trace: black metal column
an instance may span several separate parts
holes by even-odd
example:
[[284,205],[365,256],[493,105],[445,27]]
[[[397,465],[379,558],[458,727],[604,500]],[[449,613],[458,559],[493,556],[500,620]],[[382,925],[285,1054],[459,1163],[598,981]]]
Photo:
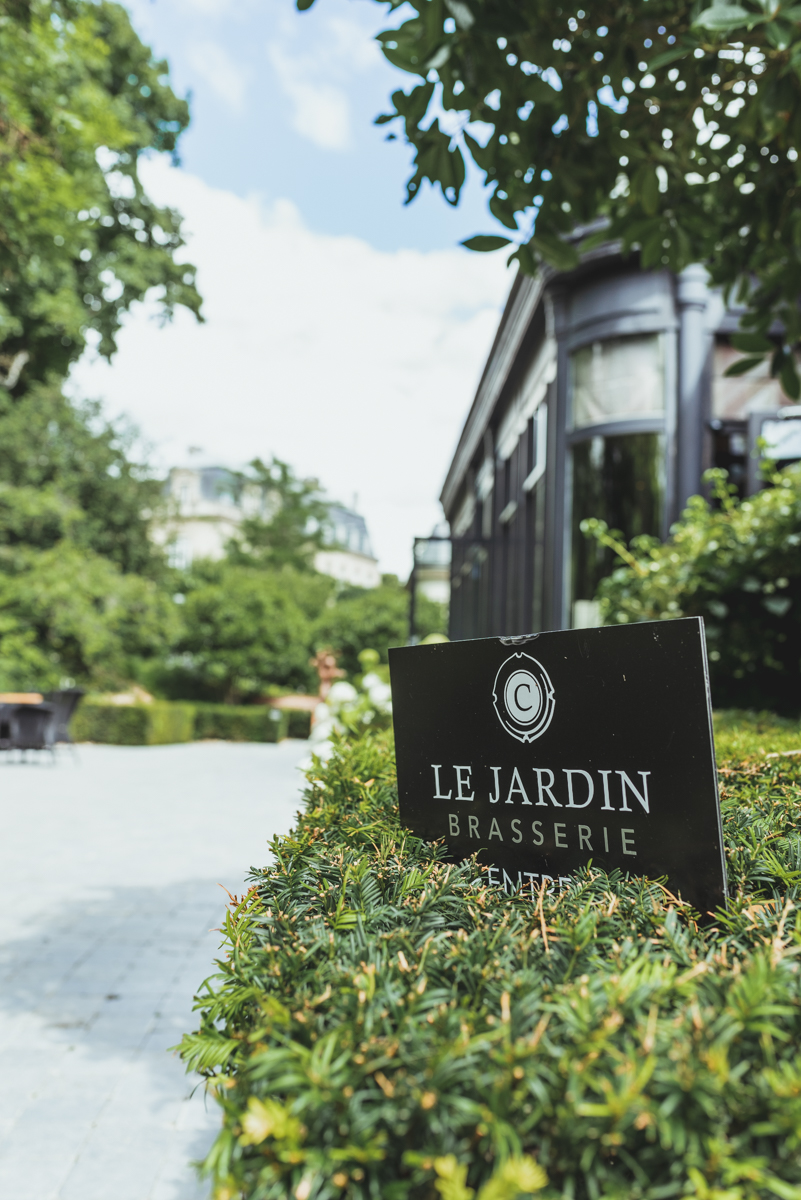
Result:
[[702,456],[709,383],[709,368],[712,340],[706,326],[706,310],[710,295],[707,285],[707,273],[701,265],[690,265],[677,278],[677,301],[679,325],[678,353],[677,478],[674,519],[680,514],[690,496],[698,494],[701,488]]

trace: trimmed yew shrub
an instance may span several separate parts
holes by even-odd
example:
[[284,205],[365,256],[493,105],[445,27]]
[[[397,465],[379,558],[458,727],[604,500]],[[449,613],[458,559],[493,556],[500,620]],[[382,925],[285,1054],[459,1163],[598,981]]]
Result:
[[193,740],[194,707],[189,704],[158,702],[146,704],[118,705],[86,701],[80,705],[70,724],[72,740],[125,745],[151,745],[187,742]]
[[199,703],[194,706],[194,738],[252,742],[276,742],[287,736],[288,720],[286,713],[268,706],[242,706],[203,704]]
[[390,735],[372,734],[338,747],[326,766],[316,761],[296,828],[272,843],[273,863],[252,873],[249,892],[229,906],[218,973],[204,983],[197,999],[200,1026],[179,1047],[188,1069],[200,1072],[221,1111],[222,1129],[204,1164],[217,1200],[513,1200],[517,1196],[725,1200],[801,1198],[801,1042],[799,765],[797,758],[752,758],[722,765],[722,798],[732,906],[708,926],[658,882],[603,874],[591,865],[561,893],[542,891],[536,900],[487,888],[477,862],[447,863],[440,848],[424,844],[399,826]]

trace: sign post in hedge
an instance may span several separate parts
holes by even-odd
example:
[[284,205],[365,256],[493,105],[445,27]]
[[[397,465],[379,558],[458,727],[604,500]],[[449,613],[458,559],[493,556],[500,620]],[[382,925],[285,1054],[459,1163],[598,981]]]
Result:
[[726,883],[703,624],[699,617],[678,620],[391,649],[390,654],[401,820],[422,838],[443,839],[457,858],[476,852],[488,869],[488,881],[508,892],[521,890],[536,897],[541,886],[560,886],[578,869],[591,863],[606,870],[667,879],[667,887],[705,915],[726,902]]

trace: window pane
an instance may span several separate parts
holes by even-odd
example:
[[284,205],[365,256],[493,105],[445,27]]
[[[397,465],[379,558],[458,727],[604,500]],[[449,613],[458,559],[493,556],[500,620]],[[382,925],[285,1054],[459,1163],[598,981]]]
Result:
[[721,341],[715,344],[712,387],[712,413],[715,418],[724,420],[743,419],[753,412],[777,409],[795,403],[783,392],[779,380],[770,376],[770,360],[766,359],[740,376],[726,377],[725,370],[738,361],[749,356],[736,350],[729,344]]
[[599,623],[593,602],[598,583],[621,563],[616,556],[593,539],[588,539],[580,530],[580,521],[593,517],[604,520],[611,529],[621,531],[626,543],[640,534],[660,535],[664,503],[664,440],[661,434],[649,433],[609,437],[595,437],[573,447],[572,576],[572,596],[571,619],[575,628]]
[[572,425],[576,428],[633,418],[662,415],[664,411],[664,365],[663,340],[659,334],[639,337],[618,338],[592,343],[571,354]]

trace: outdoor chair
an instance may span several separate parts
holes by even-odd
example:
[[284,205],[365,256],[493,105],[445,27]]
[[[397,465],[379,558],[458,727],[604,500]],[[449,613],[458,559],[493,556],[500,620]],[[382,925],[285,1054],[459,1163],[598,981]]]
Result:
[[[55,723],[54,742],[72,744],[72,740],[69,730],[69,723],[85,693],[81,688],[69,688],[44,693],[44,699],[53,711]],[[3,717],[0,713],[0,723]]]
[[10,731],[10,749],[20,750],[22,758],[28,750],[48,750],[55,757],[55,731],[56,727],[55,714],[52,707],[43,704],[38,706],[28,705],[13,706],[9,719]]
[[13,749],[11,727],[12,714],[16,706],[12,704],[0,703],[0,751],[5,750]]

